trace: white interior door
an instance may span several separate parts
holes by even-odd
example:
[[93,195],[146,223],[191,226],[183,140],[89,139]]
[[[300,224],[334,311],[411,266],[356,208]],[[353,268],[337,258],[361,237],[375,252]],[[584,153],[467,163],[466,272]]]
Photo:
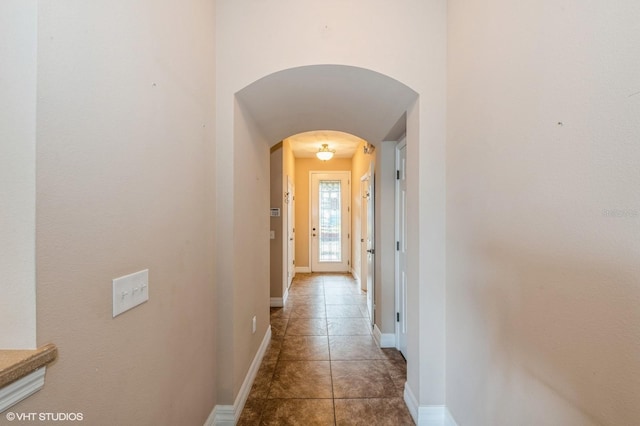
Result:
[[290,286],[295,275],[295,230],[294,226],[295,222],[295,204],[294,186],[289,176],[287,176],[287,229],[286,233],[287,237],[287,288]]
[[369,190],[369,174],[367,173],[361,177],[361,198],[360,221],[360,270],[359,272],[361,281],[360,284],[362,291],[367,291],[367,282],[368,270],[367,237],[368,237],[367,233],[368,223],[367,218],[368,212]]
[[350,194],[349,180],[350,172],[311,172],[311,221],[310,225],[311,261],[311,272],[348,272],[350,267],[349,233],[350,229],[350,210],[349,206]]
[[368,184],[367,213],[366,246],[367,248],[367,305],[372,326],[375,322],[375,287],[374,283],[375,259],[375,235],[374,231],[375,227],[375,182],[374,165],[372,161],[370,165]]
[[397,255],[396,260],[396,269],[397,273],[396,278],[396,325],[397,347],[403,354],[406,358],[407,352],[406,306],[406,290],[407,248],[406,209],[406,141],[404,140],[398,144],[396,151],[397,180],[396,189],[396,251]]

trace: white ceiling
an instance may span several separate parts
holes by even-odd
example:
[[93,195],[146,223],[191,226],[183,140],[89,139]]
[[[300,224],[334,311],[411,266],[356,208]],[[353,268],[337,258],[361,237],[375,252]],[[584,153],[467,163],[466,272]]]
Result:
[[335,150],[335,158],[351,158],[354,154],[359,144],[366,141],[358,137],[347,133],[336,131],[325,130],[323,131],[315,131],[300,133],[286,139],[291,142],[291,147],[295,157],[300,158],[314,158],[316,153],[321,146],[326,143],[330,149]]
[[355,135],[375,145],[389,137],[390,132],[398,130],[397,123],[403,123],[402,118],[408,108],[417,98],[416,92],[398,81],[383,74],[361,68],[339,65],[314,65],[289,69],[271,74],[249,85],[237,93],[237,99],[247,110],[264,136],[273,145],[292,135],[315,130],[330,129]]

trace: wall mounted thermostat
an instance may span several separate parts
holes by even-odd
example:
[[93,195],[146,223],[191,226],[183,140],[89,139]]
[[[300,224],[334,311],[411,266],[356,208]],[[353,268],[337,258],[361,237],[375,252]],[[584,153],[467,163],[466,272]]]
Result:
[[280,208],[271,208],[270,211],[270,216],[273,217],[280,217]]

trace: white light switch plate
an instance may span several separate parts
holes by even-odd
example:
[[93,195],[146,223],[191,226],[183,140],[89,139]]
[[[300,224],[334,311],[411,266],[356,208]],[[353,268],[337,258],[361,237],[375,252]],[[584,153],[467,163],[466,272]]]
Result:
[[148,284],[149,286],[149,271],[148,269],[114,279],[113,280],[113,318],[128,310],[145,302],[149,299]]

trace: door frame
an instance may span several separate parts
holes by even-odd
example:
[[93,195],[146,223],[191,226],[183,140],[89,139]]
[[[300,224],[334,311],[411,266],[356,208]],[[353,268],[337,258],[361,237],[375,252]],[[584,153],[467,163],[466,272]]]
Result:
[[309,224],[308,228],[309,232],[309,266],[310,272],[333,272],[335,271],[328,271],[314,270],[314,250],[313,225],[313,206],[314,202],[313,179],[313,175],[336,175],[338,179],[346,179],[347,183],[347,188],[341,194],[346,202],[342,209],[347,209],[341,213],[347,217],[343,223],[346,228],[346,242],[342,242],[342,250],[346,263],[346,271],[339,270],[335,272],[351,272],[351,208],[351,172],[343,170],[323,171],[313,170],[309,172],[309,213],[308,218]]
[[[402,137],[395,148],[395,163],[396,173],[398,173],[395,185],[395,239],[397,246],[395,252],[395,309],[396,319],[395,324],[396,348],[401,351],[401,326],[404,326],[405,334],[407,325],[406,310],[407,303],[406,298],[406,289],[401,293],[400,249],[400,245],[404,245],[406,252],[406,238],[402,238],[402,232],[400,228],[400,179],[399,175],[402,169],[406,178],[406,161],[403,168],[400,164],[400,150],[406,147],[406,137]],[[407,356],[405,347],[403,356]],[[406,214],[405,216],[405,228],[406,226]]]
[[367,305],[370,316],[370,322],[372,329],[375,325],[376,310],[375,295],[376,257],[375,253],[376,247],[376,236],[375,227],[376,222],[375,209],[376,205],[375,198],[375,161],[369,162],[368,181],[368,187],[369,197],[367,201],[367,222],[366,239],[368,248],[366,252],[367,282]]
[[[360,239],[359,243],[360,267],[360,271],[358,271],[360,279],[360,286],[361,290],[366,291],[368,270],[367,269],[366,232],[368,225],[368,205],[369,201],[365,194],[367,192],[366,188],[367,182],[370,178],[369,172],[367,171],[360,177],[360,219],[359,217],[360,225]],[[362,225],[366,222],[366,227]]]
[[286,174],[286,187],[287,189],[285,194],[286,212],[286,227],[283,231],[283,235],[285,235],[284,247],[286,264],[285,273],[286,288],[289,288],[295,276],[295,188],[294,183],[290,176]]

